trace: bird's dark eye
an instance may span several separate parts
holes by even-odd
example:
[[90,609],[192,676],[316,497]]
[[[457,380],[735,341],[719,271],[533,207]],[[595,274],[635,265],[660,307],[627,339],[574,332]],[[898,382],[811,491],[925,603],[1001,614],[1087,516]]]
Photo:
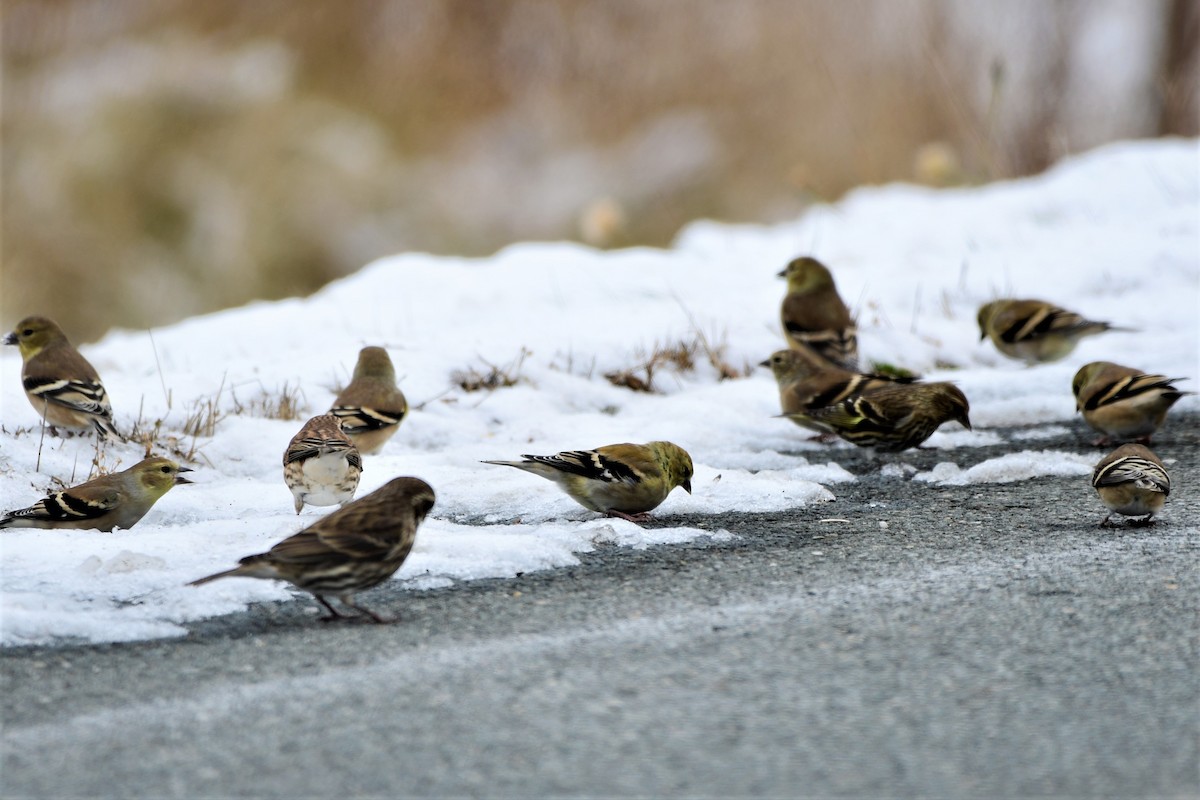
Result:
[[169,473],[172,469],[168,466],[164,466],[162,467],[161,468],[161,472],[165,473]]
[[22,331],[22,335],[25,336],[29,336],[33,334],[34,333],[33,329],[31,329],[27,328]]

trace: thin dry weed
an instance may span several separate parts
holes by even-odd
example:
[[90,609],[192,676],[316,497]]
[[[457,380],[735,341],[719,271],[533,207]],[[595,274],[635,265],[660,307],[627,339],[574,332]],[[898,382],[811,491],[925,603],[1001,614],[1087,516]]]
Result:
[[298,383],[294,386],[285,381],[282,386],[272,390],[260,385],[258,394],[245,402],[240,401],[235,392],[231,392],[235,415],[243,415],[288,421],[302,419],[309,409],[306,398]]
[[480,356],[479,360],[485,366],[482,370],[473,366],[463,370],[457,370],[451,373],[451,381],[465,392],[485,391],[490,392],[500,388],[510,387],[522,382],[528,383],[528,379],[521,375],[521,368],[526,358],[533,352],[522,348],[516,357],[506,365],[495,365]]
[[708,363],[716,372],[718,381],[742,377],[749,374],[752,368],[748,363],[742,369],[734,368],[725,358],[727,347],[723,337],[715,344],[698,328],[694,328],[690,338],[666,343],[656,343],[648,354],[640,349],[635,353],[635,366],[605,373],[605,378],[613,385],[641,392],[655,393],[659,391],[654,382],[657,375],[664,371],[677,375],[694,372],[701,360]]

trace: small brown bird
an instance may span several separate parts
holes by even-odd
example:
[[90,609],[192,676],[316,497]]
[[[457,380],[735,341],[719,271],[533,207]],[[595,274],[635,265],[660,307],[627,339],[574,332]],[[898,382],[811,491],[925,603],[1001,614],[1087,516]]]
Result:
[[661,504],[676,486],[682,486],[690,495],[693,466],[689,453],[671,442],[655,441],[643,445],[626,443],[603,446],[592,450],[565,451],[554,455],[522,455],[522,461],[485,461],[481,463],[511,466],[551,480],[577,502],[590,510],[635,522],[645,521],[648,512]]
[[187,585],[198,586],[221,578],[240,577],[282,580],[312,594],[330,614],[321,620],[346,619],[326,600],[325,595],[334,595],[345,605],[377,623],[391,622],[353,601],[354,595],[384,582],[400,568],[412,549],[418,527],[434,505],[435,495],[428,483],[413,477],[398,477],[380,488],[332,513],[305,529],[279,542],[266,552],[241,558],[238,567],[201,578]]
[[1132,440],[1148,444],[1152,435],[1163,423],[1169,410],[1180,398],[1194,393],[1177,390],[1171,383],[1184,379],[1144,373],[1139,370],[1109,362],[1091,362],[1078,369],[1072,383],[1072,390],[1077,402],[1077,409],[1089,425],[1104,436],[1095,443],[1102,446],[1113,440]]
[[387,351],[380,347],[371,346],[361,349],[350,384],[338,394],[329,413],[337,417],[343,429],[362,454],[376,454],[396,432],[408,409],[405,397],[397,386],[394,367]]
[[1149,524],[1153,516],[1161,510],[1170,491],[1170,479],[1164,465],[1157,455],[1145,446],[1138,444],[1125,444],[1113,451],[1096,465],[1091,483],[1110,512],[1100,524],[1100,528],[1108,526],[1113,512],[1130,517],[1145,517],[1139,524]]
[[802,412],[834,405],[852,397],[887,386],[913,383],[913,378],[863,374],[835,368],[823,367],[814,368],[809,356],[796,350],[779,350],[759,365],[771,369],[778,384],[782,414],[796,424],[824,435],[836,432],[831,426],[821,424]]
[[809,353],[822,361],[823,365],[854,371],[858,369],[857,327],[849,311],[839,294],[829,269],[817,259],[806,256],[794,259],[778,276],[787,278],[788,289],[781,306],[781,321],[789,347]]
[[361,456],[351,440],[343,431],[337,417],[327,414],[311,418],[292,439],[283,457],[284,480],[294,497],[296,513],[300,513],[305,504],[314,506],[345,505],[352,500],[362,471]]
[[797,413],[788,417],[801,424],[796,418],[811,418],[812,424],[829,426],[840,438],[862,447],[872,447],[882,451],[899,451],[918,446],[931,436],[943,423],[954,420],[970,430],[968,401],[960,389],[949,383],[919,383],[910,385],[898,384],[877,389],[830,406]]
[[53,493],[28,508],[7,512],[0,520],[0,528],[26,527],[48,529],[96,529],[108,532],[115,528],[128,529],[138,522],[165,493],[174,486],[192,482],[178,474],[192,471],[166,458],[152,456],[126,470],[102,476],[73,487]]
[[980,341],[988,337],[1002,354],[1014,359],[1023,360],[1029,364],[1052,362],[1064,358],[1074,350],[1080,339],[1108,331],[1130,331],[1104,322],[1094,321],[1041,300],[1002,299],[987,303],[979,309],[977,319],[981,334]]
[[101,439],[110,434],[122,438],[113,423],[113,412],[106,392],[95,369],[70,342],[57,324],[46,317],[32,316],[23,320],[2,339],[3,344],[18,346],[23,360],[22,379],[24,390],[31,404],[48,426],[52,435],[58,435],[60,428],[78,431],[94,430]]

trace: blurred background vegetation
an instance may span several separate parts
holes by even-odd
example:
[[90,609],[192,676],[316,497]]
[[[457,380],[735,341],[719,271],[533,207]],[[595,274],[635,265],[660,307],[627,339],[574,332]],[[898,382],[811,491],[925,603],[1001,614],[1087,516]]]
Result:
[[0,328],[32,312],[57,317],[76,341],[88,341],[112,326],[144,327],[257,299],[303,294],[378,257],[411,249],[478,256],[517,240],[573,238],[603,247],[668,244],[681,225],[700,217],[771,223],[863,184],[908,179],[935,185],[966,184],[1036,172],[1063,156],[1113,139],[1197,133],[1199,0],[2,0],[2,214]]

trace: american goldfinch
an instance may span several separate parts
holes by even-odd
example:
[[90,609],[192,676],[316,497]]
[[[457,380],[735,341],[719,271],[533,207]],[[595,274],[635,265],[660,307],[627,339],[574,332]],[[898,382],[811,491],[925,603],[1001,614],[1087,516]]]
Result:
[[50,428],[51,433],[57,435],[59,428],[74,430],[95,430],[100,438],[110,435],[121,438],[113,423],[113,412],[106,392],[95,369],[68,340],[59,326],[47,317],[33,316],[21,321],[2,341],[7,345],[17,345],[23,359],[22,382],[29,401]]
[[834,433],[833,427],[820,424],[801,412],[833,405],[863,393],[891,385],[912,383],[913,378],[895,378],[857,373],[835,368],[813,368],[811,358],[797,350],[779,350],[759,365],[771,369],[779,387],[782,415],[799,425],[822,434]]
[[813,354],[826,365],[856,371],[858,362],[857,329],[848,309],[838,293],[829,269],[817,259],[805,256],[793,260],[778,276],[787,278],[788,289],[781,306],[781,321],[789,347]]
[[1112,512],[1131,517],[1146,517],[1143,523],[1148,524],[1152,516],[1161,510],[1170,491],[1170,478],[1161,460],[1148,448],[1139,444],[1124,444],[1097,463],[1092,476],[1092,485],[1097,491],[1101,500],[1110,512],[1100,524],[1101,528],[1109,525]]
[[682,486],[690,495],[693,466],[689,453],[671,442],[655,441],[644,444],[613,444],[590,450],[566,451],[546,456],[524,454],[521,461],[486,461],[482,463],[511,466],[554,481],[574,500],[588,509],[632,521],[644,521],[647,512],[659,506],[676,486]]
[[294,497],[296,513],[300,513],[305,504],[313,506],[344,505],[352,501],[362,471],[361,456],[351,440],[343,431],[337,418],[330,413],[311,418],[290,442],[283,458],[284,480]]
[[180,474],[191,470],[163,457],[151,457],[126,470],[98,477],[77,486],[53,493],[28,508],[7,512],[0,520],[0,528],[27,527],[49,529],[96,529],[107,532],[117,528],[128,529],[138,522],[165,493],[175,485],[192,483]]
[[405,397],[397,387],[394,367],[386,351],[380,347],[371,346],[361,349],[350,384],[338,394],[329,413],[338,418],[342,427],[361,454],[376,454],[396,432],[408,409]]
[[1094,321],[1040,300],[1000,299],[980,306],[977,318],[981,334],[980,340],[990,338],[998,350],[1006,356],[1032,364],[1057,361],[1071,354],[1081,338],[1109,331],[1129,331],[1105,322]]
[[345,605],[377,623],[390,622],[353,601],[354,594],[384,582],[398,570],[411,551],[418,527],[434,505],[435,493],[425,481],[411,477],[399,477],[276,544],[267,552],[242,558],[237,567],[201,578],[187,585],[198,586],[227,576],[282,580],[312,594],[330,614],[321,620],[346,619],[325,599],[325,595],[334,595]]
[[1110,362],[1092,362],[1081,367],[1073,378],[1072,387],[1078,410],[1089,425],[1104,436],[1096,444],[1106,444],[1113,439],[1137,441],[1148,444],[1152,434],[1162,425],[1171,406],[1182,397],[1194,393],[1180,391],[1171,384],[1184,378],[1170,378],[1160,375],[1145,374],[1138,370]]
[[953,420],[970,429],[968,401],[960,389],[949,383],[897,384],[876,389],[833,405],[787,415],[794,421],[804,424],[799,418],[807,418],[814,424],[827,426],[843,439],[859,446],[876,448],[881,451],[899,451],[918,446],[931,436],[943,423]]

